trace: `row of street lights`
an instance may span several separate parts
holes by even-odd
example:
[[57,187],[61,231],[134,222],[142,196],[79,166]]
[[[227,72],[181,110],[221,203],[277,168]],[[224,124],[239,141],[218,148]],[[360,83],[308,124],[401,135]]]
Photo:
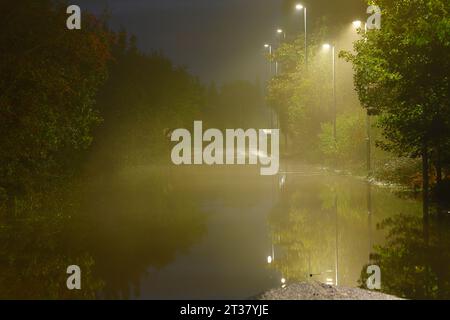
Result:
[[[295,9],[297,11],[303,11],[304,13],[304,36],[305,56],[305,65],[307,66],[308,61],[307,52],[307,9],[301,4],[296,4]],[[279,37],[281,37],[284,41],[286,38],[286,33],[284,29],[278,28],[276,31]],[[273,46],[268,43],[264,45],[265,48],[269,50],[270,55],[271,55],[273,51]],[[275,62],[276,66],[276,76],[278,73],[278,62]],[[272,64],[270,64],[270,71],[272,75]]]
[[[337,135],[337,109],[336,86],[336,45],[327,43],[323,44],[323,49],[329,51],[331,48],[332,54],[332,65],[333,97],[333,118],[334,116],[333,125],[333,136],[336,141]],[[368,112],[367,115],[367,170],[370,175],[371,168],[370,153],[371,145],[370,122],[370,117]],[[362,21],[358,20],[354,20],[352,24],[355,30],[361,29],[363,25]],[[364,27],[365,33],[367,33],[367,25],[365,22]]]
[[[333,134],[335,141],[337,136],[337,109],[336,86],[336,45],[334,44],[327,43],[323,45],[323,49],[327,51],[331,49],[332,55],[333,101]],[[304,35],[305,43],[304,41],[305,53],[305,66],[308,67],[307,25],[307,8],[300,4],[297,4],[294,8],[298,11],[304,10]],[[370,176],[371,171],[371,145],[370,122],[370,116],[367,112],[367,169]],[[338,286],[338,242],[337,219],[337,197],[336,199],[336,234],[335,275],[334,284]],[[358,20],[352,22],[353,27],[357,30],[363,28],[363,22]],[[275,260],[274,247],[272,243],[272,255],[267,257],[267,263],[272,264]],[[286,39],[286,33],[282,28],[277,29],[277,34],[285,39]],[[273,52],[273,48],[271,44],[265,44],[264,46],[269,52],[271,56]],[[286,279],[282,276],[281,281],[284,288],[286,284]],[[327,284],[333,284],[333,278],[327,278]],[[276,75],[278,75],[278,63],[276,60]],[[364,30],[367,34],[367,24],[364,24]],[[272,63],[270,63],[270,73],[272,76]]]

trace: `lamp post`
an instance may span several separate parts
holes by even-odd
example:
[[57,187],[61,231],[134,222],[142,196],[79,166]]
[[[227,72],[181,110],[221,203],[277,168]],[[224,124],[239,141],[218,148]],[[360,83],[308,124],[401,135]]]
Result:
[[[371,121],[370,117],[369,110],[367,110],[366,117],[366,136],[367,134],[366,142],[367,140],[366,155],[367,168],[368,176],[372,175],[371,174],[372,169],[371,160],[371,139],[372,141],[371,134]],[[362,21],[358,20],[352,22],[352,24],[355,30],[361,29],[363,25]],[[366,35],[367,31],[367,23],[364,23],[364,32]]]
[[[264,47],[269,50],[270,59],[269,60],[269,80],[272,76],[272,56],[272,45],[270,44],[265,44]],[[273,112],[271,111],[270,122],[272,127],[273,121]]]
[[[268,49],[270,57],[271,55],[272,57],[272,45],[268,44],[266,44],[264,45],[265,49]],[[269,78],[272,77],[272,62],[273,61],[269,60]]]
[[296,8],[297,11],[299,11],[303,10],[304,14],[304,37],[305,55],[305,64],[307,67],[308,63],[308,59],[307,40],[307,8],[305,7],[301,4],[297,4],[295,8]]
[[332,68],[333,96],[333,134],[335,141],[337,137],[337,109],[336,88],[336,49],[335,45],[328,44],[324,44],[323,47],[326,51],[332,49]]
[[[276,31],[279,37],[279,45],[281,45],[282,41],[282,40],[286,39],[286,33],[283,29],[279,28]],[[275,74],[278,75],[279,69],[279,65],[278,61],[275,61]]]

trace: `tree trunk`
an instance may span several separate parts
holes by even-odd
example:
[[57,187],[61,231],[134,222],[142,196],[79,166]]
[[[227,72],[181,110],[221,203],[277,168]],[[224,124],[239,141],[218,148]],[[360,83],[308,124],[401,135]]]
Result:
[[436,162],[435,166],[436,170],[436,175],[437,189],[439,190],[440,186],[441,188],[442,178],[442,166],[441,155],[441,151],[438,149],[436,153]]
[[429,152],[427,144],[424,144],[422,151],[422,173],[423,187],[422,185],[423,193],[423,213],[424,217],[428,217],[429,203]]

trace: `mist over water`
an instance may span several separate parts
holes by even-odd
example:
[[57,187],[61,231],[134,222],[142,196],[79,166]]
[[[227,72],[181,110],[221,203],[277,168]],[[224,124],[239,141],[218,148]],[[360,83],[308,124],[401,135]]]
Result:
[[[402,199],[387,189],[368,185],[363,181],[347,176],[330,174],[319,168],[285,162],[280,176],[270,177],[261,176],[256,168],[247,166],[214,168],[205,166],[191,167],[177,167],[170,164],[126,167],[113,173],[100,171],[96,176],[85,178],[58,198],[49,199],[44,217],[36,221],[15,224],[15,228],[3,231],[2,247],[5,257],[15,257],[14,269],[2,269],[2,283],[9,283],[0,292],[3,297],[47,298],[80,297],[79,295],[67,295],[66,291],[42,285],[27,266],[32,255],[33,266],[45,274],[54,268],[75,262],[81,265],[86,275],[82,297],[157,299],[242,299],[255,296],[269,289],[280,286],[282,277],[289,282],[309,280],[311,273],[315,280],[324,282],[337,279],[340,285],[357,286],[366,265],[371,262],[370,255],[379,247],[389,251],[391,243],[385,238],[393,229],[406,227],[396,221],[397,217],[404,216],[412,220],[421,218],[421,202],[414,200]],[[53,229],[51,235],[29,234],[18,243],[18,239],[29,228],[36,230]],[[399,274],[389,255],[381,260],[386,262],[385,274]],[[405,229],[405,240],[413,244],[421,236]],[[376,227],[382,222],[393,221],[382,231]],[[388,292],[394,294],[402,293],[402,287],[393,287]],[[423,260],[425,264],[433,268],[433,260]],[[401,262],[406,264],[410,258],[407,254]],[[270,265],[267,261],[267,256],[274,256]],[[21,291],[25,288],[36,288],[31,291]],[[54,213],[62,219],[53,220]],[[16,280],[17,274],[21,274],[21,281]],[[27,246],[16,246],[25,241]],[[28,261],[25,265],[18,261]]]
[[[0,34],[0,114],[0,299],[250,299],[270,290],[301,282],[315,281],[334,286],[367,288],[368,266],[379,266],[382,273],[382,292],[409,299],[450,299],[450,270],[449,169],[447,109],[406,113],[406,109],[385,110],[406,105],[396,101],[377,106],[378,96],[367,94],[378,86],[386,91],[378,99],[386,99],[391,83],[364,83],[371,75],[353,55],[362,55],[377,72],[381,68],[366,48],[385,34],[356,31],[351,21],[368,19],[364,1],[304,1],[309,13],[306,47],[302,12],[293,10],[295,1],[220,0],[164,1],[78,1],[83,10],[83,29],[67,31],[65,4],[24,0],[20,3],[4,2],[0,6],[7,16]],[[240,157],[247,164],[226,163],[226,130],[253,130],[259,135],[254,148],[260,162],[250,166],[253,154]],[[208,145],[208,141],[193,142],[210,128],[223,133],[223,165],[195,164],[195,153]],[[191,134],[193,161],[174,163],[173,151],[177,143],[172,135],[180,129]],[[77,265],[82,271],[82,290],[67,290],[67,267]],[[417,144],[423,136],[416,132],[429,125],[429,144]],[[272,137],[267,148],[261,145],[261,132]],[[446,89],[443,84],[427,96],[436,97]],[[400,81],[396,74],[382,74],[379,78]],[[445,70],[432,69],[437,80]],[[273,175],[261,174],[273,164]],[[200,122],[202,127],[196,139],[196,125]],[[280,145],[273,145],[274,132]]]

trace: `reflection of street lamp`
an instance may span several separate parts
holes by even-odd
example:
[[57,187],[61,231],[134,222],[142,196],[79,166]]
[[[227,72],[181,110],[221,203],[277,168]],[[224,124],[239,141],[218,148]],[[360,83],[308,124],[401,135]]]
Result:
[[337,119],[336,102],[336,60],[335,45],[332,45],[327,43],[323,45],[323,49],[328,51],[328,50],[332,49],[332,60],[333,84],[333,119],[334,117],[333,126],[333,132],[334,138],[336,141],[337,134],[336,123]]
[[[323,276],[324,274],[328,274],[336,272],[332,270],[326,270],[326,271],[316,274],[311,274],[309,275],[311,278],[317,276]],[[325,282],[327,285],[331,285],[335,284],[333,278],[329,277],[327,277]],[[338,281],[336,277],[336,286]]]
[[297,11],[299,11],[303,10],[304,12],[304,35],[305,57],[305,62],[306,66],[308,62],[307,47],[307,8],[305,7],[301,4],[297,4],[296,7],[295,7]]
[[267,263],[270,264],[275,260],[275,252],[273,243],[272,242],[271,249],[271,256],[268,256],[267,259]]

